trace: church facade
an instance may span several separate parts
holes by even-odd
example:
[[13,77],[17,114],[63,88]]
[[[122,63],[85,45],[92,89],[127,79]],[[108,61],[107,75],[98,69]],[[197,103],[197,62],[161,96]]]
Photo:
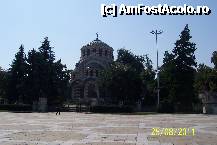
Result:
[[97,38],[88,44],[86,45],[81,48],[81,54],[80,59],[78,63],[76,63],[75,69],[72,71],[71,76],[72,97],[73,100],[79,100],[79,102],[86,103],[96,103],[103,99],[104,96],[100,93],[99,87],[97,83],[99,77],[99,73],[103,70],[107,69],[114,59],[113,52],[113,48],[108,45],[100,40],[98,39],[98,35],[97,33]]

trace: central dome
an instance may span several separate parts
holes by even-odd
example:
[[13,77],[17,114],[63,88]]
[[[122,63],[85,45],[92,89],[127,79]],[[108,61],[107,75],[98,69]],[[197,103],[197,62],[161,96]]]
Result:
[[93,56],[104,57],[113,59],[113,48],[111,47],[107,44],[103,42],[97,38],[91,42],[90,43],[86,45],[81,48],[81,58],[84,59],[90,57],[88,56]]

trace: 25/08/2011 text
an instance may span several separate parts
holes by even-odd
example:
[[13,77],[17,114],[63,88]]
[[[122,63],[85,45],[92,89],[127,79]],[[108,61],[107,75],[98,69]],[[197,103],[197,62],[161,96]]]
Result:
[[195,136],[195,128],[159,128],[155,127],[157,128],[152,128],[152,132],[151,135],[154,136]]

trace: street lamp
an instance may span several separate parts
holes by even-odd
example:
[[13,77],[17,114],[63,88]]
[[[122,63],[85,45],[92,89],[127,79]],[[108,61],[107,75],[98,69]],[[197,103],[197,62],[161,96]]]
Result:
[[157,103],[157,108],[159,108],[160,100],[160,86],[159,73],[158,58],[158,44],[157,46],[158,39],[158,35],[162,34],[164,32],[162,30],[158,30],[160,31],[156,30],[154,31],[153,29],[150,33],[154,35],[155,35],[156,44],[157,54],[157,98],[158,96]]

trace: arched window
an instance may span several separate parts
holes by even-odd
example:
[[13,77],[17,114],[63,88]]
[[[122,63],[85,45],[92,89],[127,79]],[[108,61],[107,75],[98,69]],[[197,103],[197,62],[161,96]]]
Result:
[[96,49],[94,47],[93,52],[94,53],[96,53]]
[[93,76],[93,70],[90,70],[90,76]]
[[99,49],[99,56],[102,56],[102,49]]
[[107,52],[108,53],[106,49],[105,51],[105,56],[107,56]]
[[108,56],[110,59],[110,54],[111,54],[109,50],[108,52]]

